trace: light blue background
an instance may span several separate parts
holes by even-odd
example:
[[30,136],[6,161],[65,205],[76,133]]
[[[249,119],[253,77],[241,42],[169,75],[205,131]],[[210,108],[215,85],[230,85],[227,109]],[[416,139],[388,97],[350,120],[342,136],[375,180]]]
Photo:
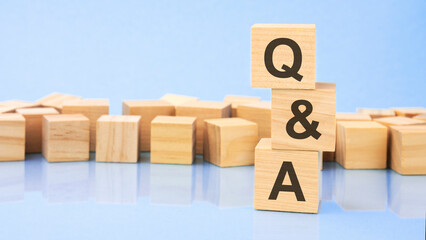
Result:
[[222,100],[226,94],[257,95],[266,100],[270,100],[270,89],[250,89],[250,26],[256,23],[316,23],[316,59],[317,81],[337,82],[337,111],[354,111],[358,107],[425,106],[426,56],[426,1],[191,1],[0,1],[0,60],[1,100],[15,99],[34,100],[53,91],[75,94],[88,98],[110,98],[112,113],[120,113],[122,99],[156,99],[169,92],[196,96],[206,100]]

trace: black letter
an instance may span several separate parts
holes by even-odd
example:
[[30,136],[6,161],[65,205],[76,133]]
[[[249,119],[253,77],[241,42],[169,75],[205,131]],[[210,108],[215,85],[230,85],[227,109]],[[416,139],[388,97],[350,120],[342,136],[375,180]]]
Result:
[[[294,192],[298,201],[305,201],[305,199],[298,180],[297,176],[293,167],[292,163],[284,161],[282,164],[281,168],[275,182],[269,197],[269,200],[276,200],[280,191]],[[284,180],[287,171],[292,185],[282,185],[282,184]]]

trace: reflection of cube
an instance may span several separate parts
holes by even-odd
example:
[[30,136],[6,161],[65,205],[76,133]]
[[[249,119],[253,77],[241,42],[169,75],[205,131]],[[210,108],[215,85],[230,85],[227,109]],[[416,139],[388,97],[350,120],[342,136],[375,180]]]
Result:
[[139,151],[138,149],[139,145],[139,127],[141,116],[119,116],[103,115],[97,120],[96,159],[97,162],[131,162],[135,163],[138,161]]
[[25,187],[25,165],[26,163],[22,161],[18,161],[16,162],[2,162],[0,166],[0,202],[14,202],[19,201],[24,199]]
[[256,102],[238,105],[237,110],[237,117],[251,121],[257,123],[258,129],[259,140],[262,138],[271,138],[271,102],[263,101],[261,102]]
[[192,164],[195,153],[195,125],[196,117],[184,117],[162,116],[157,116],[151,123],[151,163],[187,164]]
[[395,111],[396,115],[396,116],[413,117],[422,114],[426,114],[426,109],[422,107],[408,107],[406,108],[394,108],[391,110]]
[[237,117],[237,109],[238,105],[243,104],[254,102],[260,102],[260,98],[258,97],[240,96],[231,96],[229,95],[225,97],[224,102],[231,103],[232,111],[232,117]]
[[358,108],[357,111],[357,113],[367,114],[371,116],[370,117],[374,119],[376,118],[391,117],[395,116],[395,112],[393,110],[389,109],[378,109],[362,108]]
[[0,114],[0,161],[6,161],[25,160],[25,118],[18,114]]
[[422,174],[426,174],[426,125],[421,125],[417,126],[393,126],[390,128],[391,132],[391,168],[401,174],[408,175]]
[[319,176],[320,170],[319,159],[319,155],[317,151],[287,150],[272,149],[271,144],[271,139],[261,139],[256,147],[255,158],[255,194],[254,205],[255,209],[264,210],[286,211],[295,212],[317,213],[319,204]]
[[258,133],[257,124],[240,118],[223,118],[221,119],[211,119],[205,121],[204,146],[204,159],[216,165],[223,167],[248,165],[252,165],[254,162],[254,150],[258,141]]
[[42,155],[50,162],[81,161],[87,161],[89,158],[89,139],[90,141],[89,119],[80,114],[64,114],[60,115],[47,115],[43,117],[43,131],[42,136],[43,142]]
[[339,121],[337,124],[337,136],[336,159],[342,166],[348,169],[377,169],[386,168],[387,138],[387,130],[385,126],[372,121]]

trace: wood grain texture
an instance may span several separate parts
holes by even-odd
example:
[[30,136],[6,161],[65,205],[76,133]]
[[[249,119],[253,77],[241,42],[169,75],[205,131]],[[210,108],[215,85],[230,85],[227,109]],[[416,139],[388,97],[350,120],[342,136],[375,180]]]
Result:
[[43,115],[43,125],[42,138],[43,144],[42,153],[48,162],[86,161],[89,160],[90,123],[88,118],[87,118],[81,114],[63,114],[59,115]]
[[238,105],[237,110],[237,117],[251,121],[257,123],[258,127],[258,132],[259,140],[262,138],[271,138],[271,102],[262,101],[260,102],[255,102],[246,104],[242,104]]
[[393,108],[391,109],[395,112],[396,116],[410,117],[411,118],[421,114],[426,114],[426,108],[420,107],[406,107],[404,108]]
[[167,116],[175,116],[175,107],[167,101],[161,100],[132,100],[130,101],[123,101],[122,112],[123,115],[132,115],[141,116],[140,125],[139,127],[140,133],[139,147],[140,151],[150,151],[151,139],[150,141],[151,129],[151,122],[155,117],[160,115]]
[[[315,25],[309,24],[254,24],[251,29],[251,88],[269,88],[292,89],[315,89]],[[265,61],[264,57],[266,48],[270,42],[279,38],[288,38],[296,42],[300,47],[302,54],[302,62],[301,67],[298,73],[304,77],[300,82],[292,77],[288,78],[278,78],[269,73],[265,65]],[[294,61],[293,56],[294,55],[290,47],[284,45],[276,47],[273,53],[273,63],[276,69],[280,71],[283,64],[291,67]]]
[[197,118],[196,123],[196,154],[203,154],[204,124],[204,120],[218,118],[229,118],[231,115],[231,104],[222,102],[200,101],[194,101],[188,102],[176,106],[176,116],[192,116]]
[[96,151],[96,123],[99,117],[103,115],[109,115],[109,101],[106,99],[83,99],[81,100],[75,100],[67,101],[62,104],[62,114],[82,114],[88,118],[90,122],[90,151]]
[[0,161],[12,161],[25,160],[25,119],[22,115],[18,114],[0,114]]
[[337,162],[347,169],[385,169],[387,166],[386,162],[387,146],[387,128],[379,123],[371,121],[339,121],[337,124],[337,134],[336,157]]
[[161,100],[164,100],[175,106],[178,105],[188,102],[194,101],[198,101],[199,99],[196,97],[187,96],[183,95],[171,94],[165,94],[162,98],[161,96]]
[[[272,89],[272,131],[271,135],[272,139],[272,147],[275,149],[312,150],[325,151],[335,151],[335,136],[336,122],[335,118],[336,90],[334,83],[316,83],[316,90],[296,90]],[[313,110],[311,114],[306,118],[311,125],[313,120],[319,122],[317,130],[322,135],[317,139],[311,136],[304,139],[295,139],[288,134],[286,128],[287,122],[295,116],[291,109],[292,104],[298,100],[307,100],[312,104]],[[295,132],[302,133],[306,129],[298,122],[294,126]],[[302,113],[305,109],[303,106],[298,108]]]
[[411,125],[407,126],[390,126],[391,136],[391,168],[397,172],[404,175],[426,175],[426,125]]
[[23,115],[26,120],[26,143],[25,141],[26,149],[26,153],[38,153],[42,152],[42,128],[43,116],[48,115],[57,115],[60,113],[54,108],[23,108],[21,109],[17,109],[16,112]]
[[380,109],[362,108],[358,108],[357,111],[357,113],[367,114],[370,115],[371,118],[376,119],[374,118],[392,117],[396,116],[395,112],[393,110],[389,109]]
[[[271,139],[261,139],[255,150],[255,190],[254,205],[255,209],[264,210],[283,211],[313,213],[317,213],[319,205],[319,184],[320,170],[319,155],[317,151],[284,150],[272,149],[271,144]],[[269,200],[269,196],[273,187],[281,167],[284,161],[292,163],[294,169],[305,199],[305,201],[297,201],[294,192],[280,192],[276,200]],[[288,185],[292,184],[287,173],[282,184]]]
[[138,161],[139,153],[139,129],[141,117],[139,116],[121,116],[103,115],[98,120],[96,133],[97,137],[96,142],[96,162],[112,162],[135,163]]
[[181,164],[192,164],[195,156],[196,129],[195,126],[196,118],[194,117],[157,116],[151,123],[151,163]]
[[232,117],[237,117],[237,109],[238,105],[248,103],[256,102],[260,102],[260,98],[259,97],[243,96],[233,96],[229,95],[224,97],[224,102],[229,103],[231,103],[232,113]]
[[42,106],[43,107],[51,107],[56,108],[60,113],[62,109],[62,104],[67,101],[74,100],[79,100],[83,98],[76,96],[66,94],[58,93],[52,93],[36,101],[36,103]]
[[371,121],[372,119],[370,115],[365,113],[336,113],[336,121]]
[[219,119],[215,119],[205,120],[204,135],[204,160],[208,161],[218,166],[223,167],[254,165],[254,150],[258,142],[258,133],[257,124],[241,118],[221,118]]

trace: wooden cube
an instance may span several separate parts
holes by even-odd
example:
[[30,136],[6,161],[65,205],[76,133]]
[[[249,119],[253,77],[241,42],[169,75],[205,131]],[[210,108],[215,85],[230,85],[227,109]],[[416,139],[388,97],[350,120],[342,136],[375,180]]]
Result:
[[181,95],[171,94],[166,94],[160,99],[166,101],[175,106],[178,105],[188,102],[194,101],[198,101],[199,100],[197,97],[193,97]]
[[258,132],[259,140],[262,138],[271,138],[271,102],[263,101],[261,102],[256,102],[245,104],[238,105],[237,110],[237,117],[251,121],[257,123],[258,127]]
[[336,90],[334,83],[316,83],[316,90],[299,90],[277,89],[272,89],[272,148],[277,149],[309,150],[328,151],[335,151],[335,136],[336,122],[335,118]]
[[390,109],[378,109],[362,108],[358,108],[357,111],[359,113],[371,115],[369,116],[374,119],[377,118],[389,117],[393,117],[396,115],[394,111]]
[[43,118],[42,138],[43,144],[42,153],[48,162],[84,161],[89,160],[90,123],[88,118],[87,118],[81,114],[62,114],[60,115],[44,115]]
[[291,150],[272,149],[271,139],[261,139],[255,150],[255,194],[254,205],[255,209],[264,210],[285,211],[311,213],[317,213],[319,205],[319,176],[320,170],[319,155],[317,151]]
[[97,119],[103,115],[109,115],[109,101],[106,99],[84,99],[82,100],[75,100],[67,101],[62,104],[62,114],[82,114],[88,118],[90,122],[90,151],[96,151],[96,123]]
[[176,106],[176,116],[192,116],[197,118],[196,123],[196,154],[203,154],[203,148],[204,120],[216,118],[229,118],[231,115],[231,104],[222,102],[198,101],[194,101],[188,102]]
[[25,147],[26,153],[40,153],[42,150],[42,128],[43,116],[48,115],[57,115],[60,113],[54,108],[23,108],[21,109],[17,109],[16,112],[23,115],[26,120],[26,138]]
[[422,114],[418,115],[412,118],[415,119],[426,121],[426,114]]
[[196,117],[185,117],[163,116],[157,116],[151,123],[151,163],[185,164],[192,164],[195,154],[195,139],[196,141],[195,127]]
[[25,108],[40,107],[40,105],[36,103],[26,101],[18,100],[10,100],[8,101],[0,102],[0,106],[3,107],[9,107],[13,108],[13,111],[20,108]]
[[292,89],[315,89],[315,25],[309,24],[254,24],[251,30],[251,86],[254,88],[269,88]]
[[426,175],[426,125],[411,125],[407,126],[390,126],[391,134],[391,168],[397,172],[404,175],[417,175],[421,174]]
[[386,168],[387,138],[387,128],[379,123],[371,121],[339,121],[337,124],[337,138],[336,157],[336,161],[341,164],[344,168],[351,169],[382,169]]
[[139,129],[141,117],[139,116],[121,116],[103,115],[98,119],[97,124],[96,137],[97,135],[96,144],[96,162],[116,162],[135,163],[138,161],[139,153]]
[[336,121],[371,121],[372,119],[370,115],[365,113],[336,113]]
[[422,107],[407,107],[405,108],[392,108],[396,115],[397,116],[410,117],[408,118],[414,117],[421,114],[426,114],[426,109]]
[[35,102],[43,107],[52,107],[60,111],[62,110],[62,104],[67,101],[74,100],[78,100],[83,99],[80,97],[66,94],[58,93],[52,93],[38,100],[39,101]]
[[222,118],[218,119],[205,120],[204,137],[204,160],[208,161],[221,167],[252,165],[254,164],[254,150],[258,142],[258,131],[256,123],[240,118]]
[[247,103],[256,102],[260,102],[260,98],[258,97],[240,96],[231,96],[229,95],[225,97],[224,102],[231,103],[232,113],[232,117],[237,117],[237,109],[238,105]]
[[22,115],[16,114],[0,114],[0,161],[10,161],[25,160],[25,119]]
[[140,124],[139,128],[140,132],[140,138],[139,145],[140,151],[150,151],[151,139],[150,141],[151,127],[151,121],[157,116],[162,115],[167,116],[171,116],[175,115],[175,107],[167,101],[161,100],[135,100],[133,101],[123,101],[122,114],[125,115],[134,115],[141,116]]

